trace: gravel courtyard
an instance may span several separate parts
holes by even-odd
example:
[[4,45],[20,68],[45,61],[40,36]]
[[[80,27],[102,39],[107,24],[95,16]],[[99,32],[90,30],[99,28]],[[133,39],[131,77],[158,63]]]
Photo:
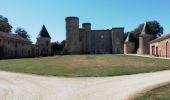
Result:
[[106,77],[99,77],[93,78],[95,77],[87,78],[74,78],[52,77],[48,77],[22,74],[0,71],[0,96],[1,100],[125,100],[137,93],[141,92],[142,91],[165,83],[170,82],[170,71],[165,71],[150,73],[143,74],[129,75],[124,76]]

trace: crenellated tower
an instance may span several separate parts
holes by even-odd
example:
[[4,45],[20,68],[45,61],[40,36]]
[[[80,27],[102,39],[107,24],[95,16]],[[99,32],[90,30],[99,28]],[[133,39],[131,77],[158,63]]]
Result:
[[79,54],[80,52],[81,47],[80,46],[80,41],[79,26],[79,18],[77,17],[67,17],[66,20],[66,48],[68,53],[71,54]]
[[82,35],[82,45],[83,53],[90,53],[91,47],[91,23],[83,23],[82,26],[83,31],[84,31]]

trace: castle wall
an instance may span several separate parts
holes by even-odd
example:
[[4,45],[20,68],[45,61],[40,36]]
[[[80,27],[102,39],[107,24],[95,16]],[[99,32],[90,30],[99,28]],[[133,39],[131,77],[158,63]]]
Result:
[[88,54],[101,54],[118,53],[123,53],[124,35],[124,28],[114,28],[111,30],[91,30],[91,23],[84,23],[82,24],[82,28],[79,28],[79,19],[76,17],[67,17],[66,20],[66,48],[69,54],[79,54],[83,53]]
[[111,40],[112,42],[111,35],[111,30],[92,30],[91,33],[92,34],[94,35],[94,38],[91,38],[94,40],[91,40],[95,43],[94,44],[92,42],[92,46],[93,45],[95,50],[94,49],[95,53],[104,54],[108,53],[107,54],[111,53],[112,49]]
[[113,28],[112,31],[112,53],[119,54],[120,53],[121,55],[124,51],[124,28]]

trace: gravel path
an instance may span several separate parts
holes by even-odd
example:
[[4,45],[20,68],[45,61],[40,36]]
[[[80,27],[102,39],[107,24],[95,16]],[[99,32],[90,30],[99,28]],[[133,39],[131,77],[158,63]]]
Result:
[[73,78],[51,77],[44,77],[33,75],[29,75],[14,73],[0,71],[0,100],[126,100],[128,97],[133,95],[146,89],[168,82],[170,82],[170,71],[166,71],[151,73],[143,74],[131,75],[123,76],[95,78]]

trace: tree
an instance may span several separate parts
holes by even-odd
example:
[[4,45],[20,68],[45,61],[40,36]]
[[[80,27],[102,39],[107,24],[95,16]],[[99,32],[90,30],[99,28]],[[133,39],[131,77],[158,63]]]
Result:
[[[162,34],[163,36],[163,28],[160,24],[160,23],[154,20],[155,21],[149,21],[147,22],[148,28],[148,32],[146,33],[153,35],[155,39],[156,38],[157,38],[161,36]],[[131,33],[131,38],[134,43],[135,41],[136,49],[139,47],[139,37],[144,26],[144,24],[140,24],[139,26],[129,33]]]
[[12,27],[9,23],[7,18],[2,16],[1,14],[0,16],[0,31],[5,32],[11,32],[12,28]]
[[63,54],[64,53],[65,41],[64,39],[60,44],[60,42],[56,42],[52,43],[51,47],[53,52],[55,55],[58,54]]
[[19,29],[18,27],[15,31],[16,34],[24,38],[29,40],[30,38],[30,36],[25,29],[19,27]]

